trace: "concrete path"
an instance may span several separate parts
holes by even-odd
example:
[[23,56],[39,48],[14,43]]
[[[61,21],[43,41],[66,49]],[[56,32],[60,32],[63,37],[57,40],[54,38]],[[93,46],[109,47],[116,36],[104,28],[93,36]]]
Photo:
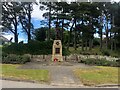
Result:
[[56,66],[56,67],[49,68],[49,70],[51,73],[51,85],[58,85],[71,86],[83,86],[77,78],[73,75],[73,71],[72,71],[71,67],[60,66]]
[[37,62],[32,62],[28,63],[18,68],[21,69],[46,69],[50,71],[51,82],[49,83],[53,86],[70,86],[79,87],[83,86],[79,79],[73,75],[73,70],[76,68],[93,68],[92,66],[84,65],[86,64],[74,63],[65,63],[67,62],[63,63],[65,64],[59,65],[53,62],[51,64],[49,61],[49,64],[44,62],[45,63]]

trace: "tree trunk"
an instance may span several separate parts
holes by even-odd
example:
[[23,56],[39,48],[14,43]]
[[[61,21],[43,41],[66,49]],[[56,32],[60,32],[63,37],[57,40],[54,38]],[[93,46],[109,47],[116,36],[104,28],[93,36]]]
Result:
[[93,40],[91,38],[89,41],[89,50],[92,50]]
[[61,40],[63,43],[64,37],[64,33],[63,35],[64,31],[64,18],[62,21],[62,27],[61,36]]
[[18,36],[17,27],[18,23],[16,18],[16,14],[15,17],[15,22],[14,26],[15,30],[14,35],[14,39],[15,43],[18,43]]
[[14,35],[15,44],[16,43],[18,43],[18,36],[17,31]]
[[28,44],[31,39],[31,35],[30,30],[27,35],[28,35]]
[[111,34],[112,34],[111,30],[112,28],[113,30],[114,24],[114,16],[112,14],[112,21],[111,19],[112,23],[111,27],[112,25],[112,27],[110,30],[110,39],[111,47],[111,51],[113,51],[113,39]]
[[50,40],[50,36],[51,24],[51,2],[49,2],[50,6],[49,7],[49,23],[48,36],[48,40]]
[[[83,40],[83,35],[82,35],[82,51],[84,51],[84,40]],[[84,25],[83,23],[85,22],[83,22],[83,18],[84,16],[82,16],[82,25]],[[82,34],[84,34],[82,33]]]
[[102,49],[102,28],[100,31],[100,52]]
[[87,39],[85,42],[85,50],[87,50]]
[[76,17],[75,19],[75,25],[74,36],[74,49],[76,50],[77,49],[76,44]]
[[107,23],[106,30],[106,49],[108,49],[108,20],[105,22],[107,22],[106,25]]
[[116,40],[114,40],[114,49],[116,52]]
[[82,51],[84,51],[84,42],[82,38]]
[[111,37],[111,51],[113,51],[113,39]]
[[[116,52],[116,38],[115,39],[114,42],[114,49]],[[116,32],[115,31],[115,38],[116,37]]]
[[29,23],[28,28],[28,43],[31,39],[31,17],[30,8],[30,4],[29,4],[28,17],[28,25]]
[[69,34],[68,45],[67,49],[69,50],[69,48],[71,40],[71,35],[74,24],[74,21],[70,29]]
[[110,31],[110,46],[112,52],[112,41],[111,32],[111,28]]

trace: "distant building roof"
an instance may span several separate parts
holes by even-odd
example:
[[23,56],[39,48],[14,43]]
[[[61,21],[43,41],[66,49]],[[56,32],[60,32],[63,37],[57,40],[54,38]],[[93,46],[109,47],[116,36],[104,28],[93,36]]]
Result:
[[9,40],[3,36],[1,34],[0,36],[0,41],[9,42]]

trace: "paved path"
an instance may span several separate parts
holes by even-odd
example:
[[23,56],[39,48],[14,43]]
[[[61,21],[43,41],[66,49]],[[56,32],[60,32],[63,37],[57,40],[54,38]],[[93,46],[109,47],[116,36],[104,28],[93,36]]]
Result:
[[18,68],[21,69],[46,69],[50,71],[51,83],[49,83],[53,86],[72,86],[79,87],[83,86],[81,82],[73,75],[73,70],[76,68],[92,68],[94,67],[78,63],[67,63],[65,62],[64,64],[60,65],[58,65],[52,62],[51,64],[38,62],[37,63],[35,62],[32,62],[28,63]]
[[51,73],[51,85],[60,85],[73,86],[83,86],[77,78],[73,75],[73,71],[72,71],[71,67],[59,66],[55,67],[49,68],[49,70]]

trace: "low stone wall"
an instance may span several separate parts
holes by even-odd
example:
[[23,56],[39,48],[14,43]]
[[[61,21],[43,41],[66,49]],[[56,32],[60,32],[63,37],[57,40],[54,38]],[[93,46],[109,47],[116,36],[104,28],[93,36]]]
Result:
[[[109,56],[95,55],[81,55],[74,54],[67,56],[63,56],[63,60],[66,61],[79,61],[83,59],[87,59],[91,58],[96,59],[105,59],[109,61],[114,61],[115,59],[115,61],[119,59],[120,59],[120,58],[117,58]],[[52,55],[32,55],[31,58],[32,56],[33,60],[41,61],[46,60],[44,61],[48,61],[52,59]]]
[[33,61],[47,61],[52,60],[52,56],[50,55],[33,55],[31,56]]
[[96,59],[105,59],[109,61],[114,61],[115,59],[115,61],[119,59],[120,59],[120,58],[117,58],[109,56],[96,55],[71,55],[66,57],[68,58],[66,59],[71,60],[78,60],[78,61],[83,59],[87,59],[91,58]]

